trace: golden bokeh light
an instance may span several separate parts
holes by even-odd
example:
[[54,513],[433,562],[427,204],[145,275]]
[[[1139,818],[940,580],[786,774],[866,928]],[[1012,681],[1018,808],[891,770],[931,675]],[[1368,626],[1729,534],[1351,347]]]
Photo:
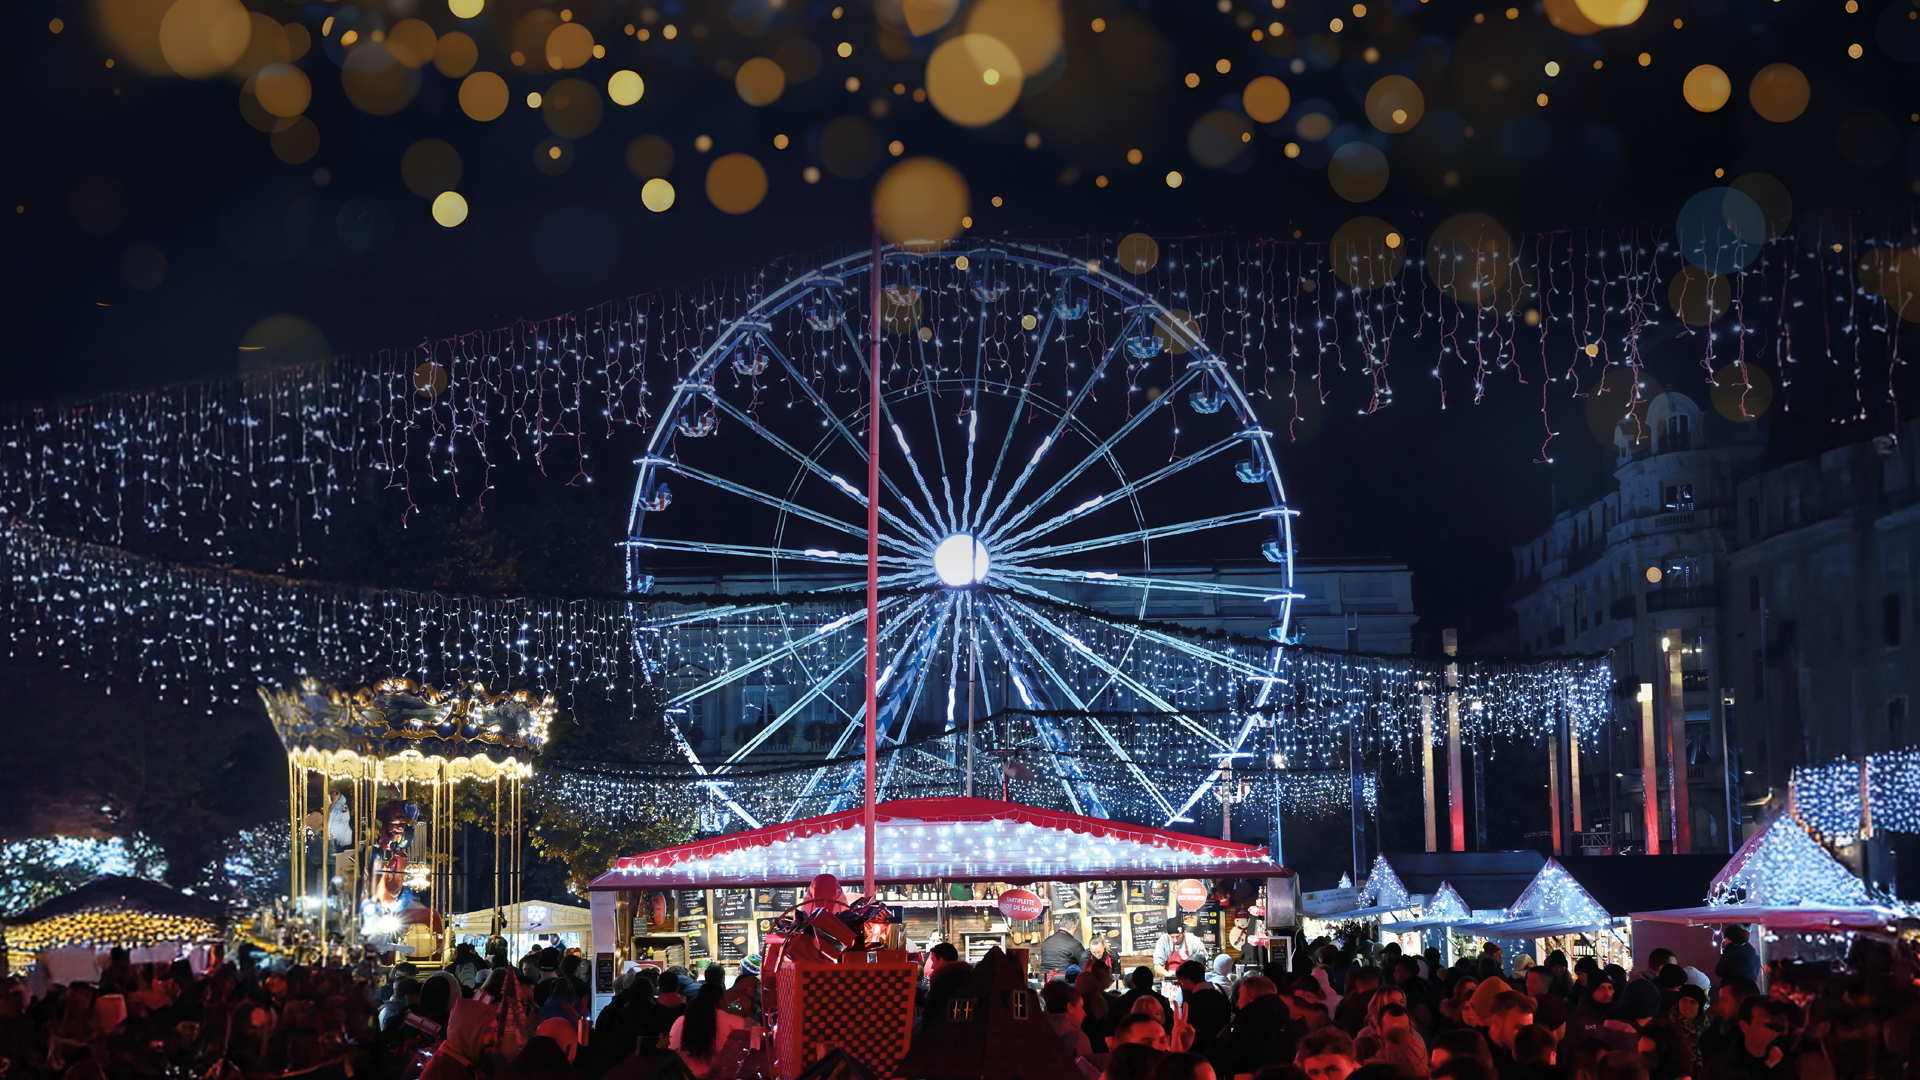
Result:
[[429,360],[418,364],[412,374],[412,386],[417,393],[431,399],[436,398],[445,392],[449,384],[449,375],[445,367],[439,363]]
[[1731,82],[1726,73],[1719,67],[1709,64],[1701,64],[1689,71],[1683,82],[1683,95],[1689,106],[1700,112],[1711,113],[1725,106],[1731,95]]
[[947,120],[964,127],[979,127],[994,122],[1010,111],[1020,98],[1024,74],[1014,53],[1008,46],[990,35],[968,32],[950,38],[933,49],[926,66],[926,87],[932,104]]
[[1913,249],[1882,246],[1869,249],[1856,267],[1859,285],[1868,293],[1885,301],[1892,313],[1909,322],[1920,322],[1920,254]]
[[1127,235],[1121,239],[1116,252],[1116,260],[1121,267],[1131,273],[1144,274],[1157,264],[1159,257],[1158,243],[1150,235],[1135,232]]
[[160,26],[171,5],[171,0],[91,0],[95,23],[109,52],[129,62],[147,74],[164,75],[172,73],[160,46]]
[[489,71],[477,71],[469,75],[462,81],[458,95],[460,105],[463,112],[472,119],[483,122],[492,121],[505,112],[510,100],[508,88],[503,78],[497,74]]
[[1209,111],[1198,118],[1189,130],[1187,143],[1189,152],[1195,161],[1208,168],[1221,168],[1233,162],[1246,150],[1251,131],[1247,117],[1236,111],[1222,109]]
[[252,77],[269,64],[279,62],[290,62],[293,57],[286,30],[278,21],[258,12],[249,13],[250,33],[246,49],[227,73],[230,77],[243,81]]
[[448,6],[451,13],[455,16],[462,19],[471,19],[480,15],[484,9],[484,0],[448,0]]
[[1200,338],[1200,329],[1196,318],[1184,309],[1172,309],[1166,314],[1155,317],[1153,334],[1161,340],[1166,351],[1173,354],[1184,354],[1190,351],[1191,343]]
[[1725,277],[1689,264],[1684,266],[1670,281],[1668,291],[1669,306],[1683,321],[1690,326],[1708,326],[1730,311],[1732,300],[1732,287]]
[[1810,102],[1810,85],[1805,75],[1794,65],[1782,62],[1768,65],[1758,71],[1750,84],[1749,97],[1754,111],[1767,120],[1777,123],[1785,123],[1800,117]]
[[635,177],[644,181],[668,176],[672,172],[675,156],[671,145],[663,138],[657,135],[650,134],[637,137],[630,142],[626,152],[626,163],[629,170]]
[[390,115],[404,109],[417,94],[420,83],[418,72],[404,64],[381,42],[367,42],[349,52],[342,66],[342,85],[349,100],[362,111],[374,115]]
[[158,40],[161,53],[172,72],[190,79],[209,79],[225,74],[245,55],[252,33],[252,21],[246,8],[237,0],[176,0],[160,20]]
[[634,105],[642,99],[645,91],[644,81],[638,73],[631,70],[624,69],[614,73],[608,80],[608,97],[617,105],[624,107]]
[[1283,117],[1291,106],[1291,93],[1282,81],[1270,75],[1263,75],[1251,81],[1242,92],[1242,109],[1254,121],[1261,124],[1275,123]]
[[671,208],[675,200],[675,189],[669,181],[661,177],[654,177],[643,184],[641,198],[643,205],[652,212],[661,213]]
[[282,30],[288,43],[289,52],[288,57],[289,62],[297,62],[311,49],[312,35],[305,25],[296,22],[283,25]]
[[1575,0],[1579,13],[1600,28],[1626,27],[1636,21],[1646,10],[1648,0]]
[[332,358],[331,346],[322,331],[308,319],[292,314],[275,314],[260,320],[248,328],[238,345],[237,366],[243,375],[287,367],[324,363]]
[[1376,81],[1368,91],[1365,100],[1365,109],[1370,122],[1379,130],[1392,134],[1404,133],[1415,126],[1424,115],[1424,96],[1419,88],[1412,80],[1400,75],[1388,75]]
[[767,175],[762,165],[750,155],[737,152],[717,157],[708,168],[705,179],[705,189],[708,200],[722,212],[735,215],[744,214],[756,208],[765,198],[768,188]]
[[1019,71],[1033,77],[1046,70],[1062,52],[1064,26],[1062,10],[1057,0],[974,0],[969,9],[965,27],[968,32],[988,35],[1009,47],[1019,64]]
[[554,134],[566,139],[580,139],[591,133],[599,126],[603,112],[602,101],[595,87],[581,79],[571,78],[557,81],[543,95],[541,107],[542,117],[548,127]]
[[255,93],[253,80],[249,80],[242,88],[239,97],[239,106],[241,114],[248,124],[257,130],[269,133],[280,131],[292,125],[294,117],[279,117],[268,112],[261,106]]
[[288,164],[301,164],[311,159],[319,150],[321,138],[317,127],[307,116],[296,117],[289,126],[270,135],[270,146],[276,158]]
[[1165,177],[1165,182],[1169,188],[1176,188],[1180,187],[1184,179],[1181,173],[1177,171],[1169,171]]
[[460,193],[453,191],[441,192],[433,201],[431,211],[434,221],[445,228],[453,228],[461,224],[467,219],[469,211],[468,203]]
[[[1614,450],[1616,433],[1624,427],[1628,440],[1637,448],[1644,448],[1650,440],[1650,431],[1646,424],[1646,403],[1663,392],[1663,387],[1650,376],[1641,375],[1641,386],[1635,394],[1635,370],[1626,366],[1609,366],[1595,382],[1587,395],[1585,411],[1589,433],[1600,446]],[[1628,418],[1638,409],[1638,421]]]
[[735,89],[741,100],[752,106],[767,106],[778,100],[786,88],[786,74],[778,63],[768,57],[753,57],[740,65],[734,76]]
[[701,134],[695,138],[694,143],[696,151],[704,154],[711,150],[713,143],[712,139],[709,135]]
[[1580,36],[1591,35],[1605,28],[1583,14],[1576,0],[1545,0],[1545,11],[1552,25],[1563,32]]
[[1793,219],[1793,202],[1790,192],[1782,182],[1769,174],[1756,172],[1744,174],[1733,180],[1729,186],[1753,199],[1767,219],[1768,239],[1776,239],[1785,234]]
[[544,7],[535,7],[521,15],[514,23],[509,38],[509,64],[524,73],[539,74],[550,73],[555,67],[548,62],[547,45],[550,36],[562,23],[556,13]]
[[570,170],[575,160],[572,142],[564,138],[550,137],[535,145],[532,155],[532,162],[536,170],[544,175],[557,177],[565,174]]
[[425,21],[415,18],[408,18],[396,24],[387,32],[385,43],[396,59],[410,68],[421,68],[434,59],[438,42],[437,34]]
[[473,38],[463,32],[454,31],[439,37],[432,59],[435,69],[448,78],[462,78],[472,71],[478,60],[478,47]]
[[136,244],[129,248],[123,256],[121,263],[121,275],[133,289],[145,291],[157,288],[164,281],[167,269],[166,259],[158,249],[148,244]]
[[1718,414],[1733,423],[1749,423],[1765,414],[1770,406],[1773,395],[1773,383],[1765,370],[1753,364],[1737,361],[1724,366],[1714,373],[1710,394],[1712,405]]
[[1336,193],[1349,202],[1366,202],[1378,196],[1386,187],[1389,177],[1388,163],[1384,153],[1372,144],[1357,140],[1343,145],[1336,150],[1327,167],[1328,180]]
[[1428,241],[1427,271],[1437,286],[1450,297],[1484,306],[1495,304],[1508,283],[1512,269],[1513,246],[1510,235],[1496,220],[1482,213],[1468,212],[1451,216],[1437,228]]
[[550,31],[544,45],[544,54],[548,67],[554,70],[569,70],[579,68],[593,58],[594,43],[592,32],[578,22],[563,22]]
[[264,66],[252,80],[252,90],[261,108],[270,115],[282,118],[291,118],[303,114],[311,101],[311,85],[304,71],[291,63],[277,62]]
[[936,247],[961,232],[961,222],[969,210],[970,192],[964,177],[949,164],[931,157],[906,158],[888,169],[876,185],[872,200],[872,212],[883,237],[890,242],[920,248]]
[[914,37],[923,37],[943,28],[951,21],[959,6],[958,0],[901,0],[900,13],[908,33]]
[[1328,256],[1337,277],[1351,287],[1364,290],[1379,288],[1396,279],[1404,266],[1406,247],[1401,236],[1388,222],[1373,216],[1360,216],[1347,221],[1335,233],[1329,246]]
[[400,169],[403,180],[408,189],[421,198],[431,198],[440,192],[457,187],[462,176],[463,166],[461,156],[453,146],[441,140],[429,138],[416,141],[403,153]]

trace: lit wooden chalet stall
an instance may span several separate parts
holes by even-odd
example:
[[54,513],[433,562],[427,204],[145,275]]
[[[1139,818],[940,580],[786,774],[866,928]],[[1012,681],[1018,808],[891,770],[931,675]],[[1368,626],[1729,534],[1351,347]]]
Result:
[[[1034,950],[1058,926],[1093,931],[1123,963],[1152,954],[1169,917],[1178,914],[1211,943],[1228,942],[1246,929],[1233,906],[1219,903],[1222,883],[1234,881],[1248,911],[1261,904],[1268,883],[1292,876],[1259,847],[1004,802],[964,797],[883,802],[878,808],[876,887],[888,904],[902,908],[907,948],[918,951],[937,936],[977,959],[993,948]],[[796,904],[817,874],[830,874],[856,890],[863,871],[862,809],[855,809],[622,858],[589,886],[595,948],[595,1011],[610,1000],[613,976],[630,961],[661,966],[711,960],[733,967],[758,952],[773,920]],[[1018,922],[1001,913],[998,894],[1016,887],[1029,889],[1041,899],[1041,916]]]

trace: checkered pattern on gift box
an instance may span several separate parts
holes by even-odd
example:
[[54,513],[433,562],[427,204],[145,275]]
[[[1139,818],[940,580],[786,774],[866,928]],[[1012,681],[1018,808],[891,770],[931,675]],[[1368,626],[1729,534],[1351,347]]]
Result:
[[906,1054],[910,1036],[916,969],[910,964],[806,965],[791,968],[783,964],[779,988],[780,1016],[778,1076],[790,1080],[830,1050],[840,1048],[879,1077],[892,1077]]

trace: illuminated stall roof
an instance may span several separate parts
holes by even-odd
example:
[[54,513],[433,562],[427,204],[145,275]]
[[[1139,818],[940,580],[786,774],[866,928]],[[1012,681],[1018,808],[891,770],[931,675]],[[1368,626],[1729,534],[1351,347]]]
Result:
[[196,944],[219,941],[224,910],[218,903],[180,893],[154,882],[125,876],[104,876],[4,921],[8,946],[30,952],[59,947],[145,947],[177,943]]
[[1469,921],[1473,914],[1458,891],[1449,882],[1441,881],[1415,920],[1393,923],[1392,930],[1395,934],[1421,930],[1447,928]]
[[[931,798],[888,802],[877,807],[877,881],[885,882],[955,881],[1075,881],[1187,877],[1254,878],[1289,876],[1291,872],[1273,862],[1265,848],[987,799]],[[851,882],[863,877],[863,809],[855,809],[625,857],[589,885],[594,889],[806,884],[823,872]]]
[[1817,841],[1800,821],[1783,813],[1748,839],[1709,884],[1707,905],[1632,913],[1635,920],[1700,926],[1733,923],[1761,925],[1777,931],[1798,932],[1880,929],[1895,925],[1905,913],[1879,904],[1864,882]]
[[1387,853],[1385,857],[1410,893],[1432,895],[1444,883],[1451,885],[1471,911],[1485,911],[1508,908],[1534,879],[1547,860],[1538,851],[1499,851],[1495,852],[1431,852]]

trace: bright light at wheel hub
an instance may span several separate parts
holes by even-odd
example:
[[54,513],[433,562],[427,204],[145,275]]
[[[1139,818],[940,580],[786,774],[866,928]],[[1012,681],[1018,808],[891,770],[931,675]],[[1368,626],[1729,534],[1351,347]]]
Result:
[[935,573],[949,587],[963,587],[980,583],[987,575],[989,567],[988,551],[981,542],[967,533],[956,533],[946,538],[936,547],[933,557]]

